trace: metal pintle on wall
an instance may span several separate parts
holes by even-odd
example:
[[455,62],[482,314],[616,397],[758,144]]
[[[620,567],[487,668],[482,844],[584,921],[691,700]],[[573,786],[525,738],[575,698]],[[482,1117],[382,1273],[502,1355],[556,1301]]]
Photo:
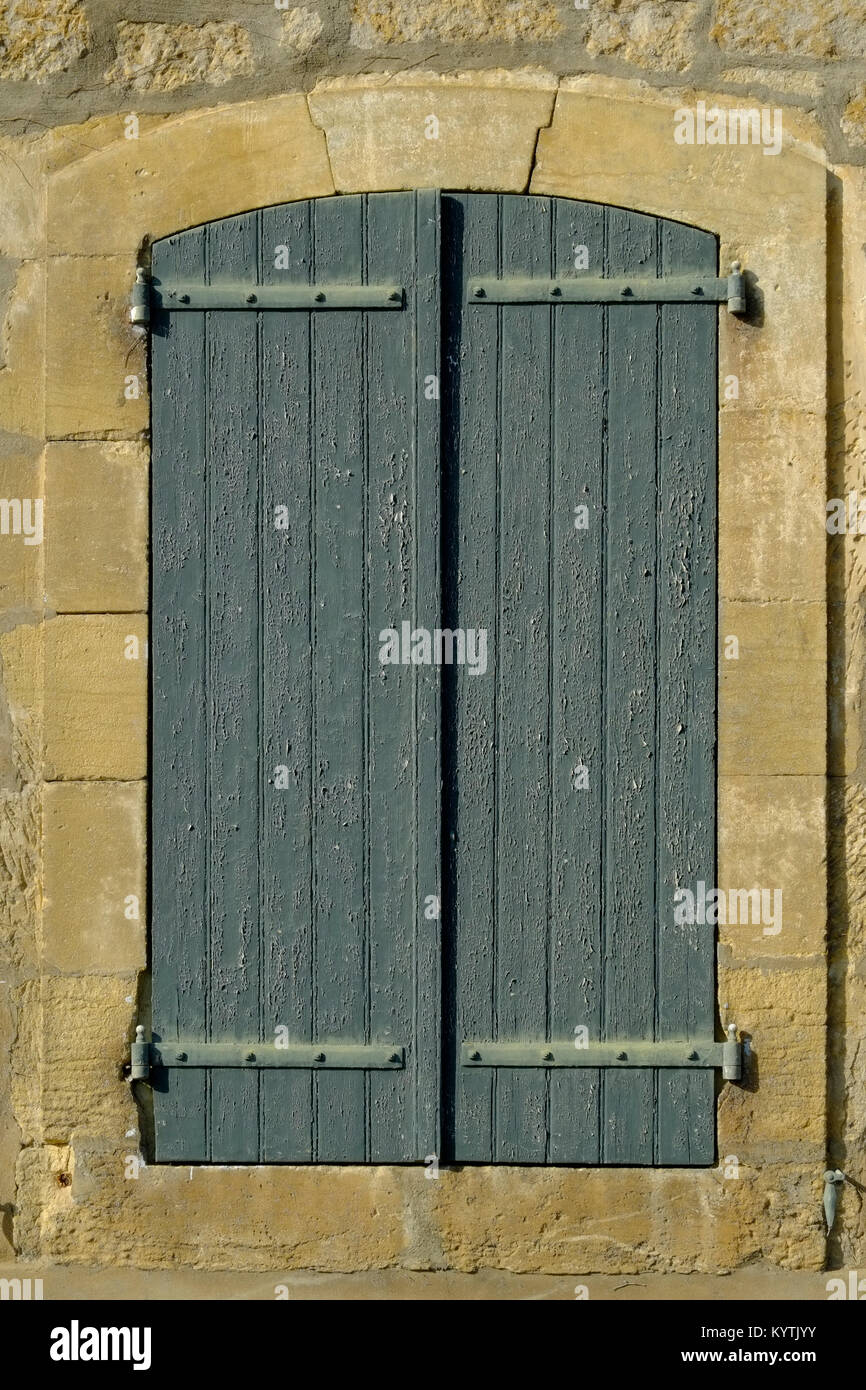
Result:
[[147,273],[143,267],[138,267],[130,298],[130,323],[146,327],[150,324],[150,282]]

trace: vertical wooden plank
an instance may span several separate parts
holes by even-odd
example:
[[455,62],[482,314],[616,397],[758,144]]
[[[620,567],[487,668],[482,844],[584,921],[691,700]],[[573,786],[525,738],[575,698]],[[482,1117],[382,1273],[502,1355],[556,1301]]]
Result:
[[[605,489],[606,530],[604,698],[605,707],[604,950],[604,1027],[607,1040],[652,1038],[654,1018],[655,972],[654,944],[655,896],[654,843],[656,830],[655,767],[657,682],[655,596],[657,307],[653,305],[613,306],[608,309],[608,443]],[[604,1077],[602,1160],[609,1163],[648,1164],[653,1163],[654,1077],[651,1069],[611,1070]],[[607,211],[608,274],[655,274],[657,259],[657,220],[609,207]]]
[[[369,1073],[369,1156],[372,1161],[418,1161],[413,1084],[419,1065],[414,1027],[416,933],[421,930],[417,877],[417,732],[413,705],[418,667],[379,663],[380,634],[389,627],[401,632],[401,623],[430,624],[430,609],[418,610],[415,553],[419,526],[416,464],[416,397],[418,389],[414,311],[411,302],[403,313],[367,314],[367,407],[369,438],[365,554],[369,557],[367,638],[369,655],[368,698],[369,934],[370,995],[367,1039],[407,1046],[406,1070]],[[415,274],[415,200],[413,194],[379,194],[367,199],[367,271],[370,281],[395,279],[411,287]]]
[[[442,1155],[442,1002],[443,980],[442,937],[442,674],[439,668],[419,668],[416,687],[415,726],[417,746],[415,801],[416,866],[414,1042],[415,1142],[420,1156]],[[424,190],[415,195],[415,272],[414,305],[416,340],[413,392],[415,403],[415,545],[414,576],[417,613],[429,613],[428,626],[441,624],[442,600],[441,571],[441,406],[442,382],[441,297],[441,201],[438,191]],[[431,895],[439,899],[439,914],[431,915],[427,906]],[[429,389],[433,378],[437,389]]]
[[[205,705],[205,538],[207,534],[206,478],[204,465],[206,320],[204,314],[156,315],[152,339],[153,448],[152,465],[151,653],[153,756],[151,771],[150,853],[153,987],[152,1006],[154,1040],[169,1043],[183,1035],[204,1038],[207,1024],[207,826],[204,782],[208,736]],[[154,1103],[156,1158],[158,1162],[206,1160],[206,1072],[174,1070],[155,1076]],[[154,249],[153,274],[156,279],[204,279],[205,264],[204,232],[199,229],[161,241]]]
[[[605,520],[602,495],[605,369],[604,314],[600,305],[563,305],[555,308],[552,364],[553,470],[551,505],[551,795],[549,932],[550,1038],[574,1038],[576,1028],[585,1028],[591,1041],[601,1037],[601,866],[599,850],[604,779],[601,733],[601,667],[603,615],[602,561]],[[596,1164],[600,1160],[599,1069],[553,1069],[550,1074],[550,1163]],[[604,211],[597,205],[554,199],[554,276],[602,275],[604,263]],[[585,246],[589,263],[582,272],[577,267]]]
[[[313,752],[314,858],[314,1029],[318,1037],[363,1042],[368,1024],[368,924],[369,902],[367,688],[370,660],[368,566],[366,554],[368,440],[365,315],[361,310],[313,314],[314,408],[314,511],[315,549],[313,669],[315,743]],[[365,1072],[321,1070],[315,1074],[317,1160],[363,1162],[367,1157]],[[316,280],[361,283],[365,277],[365,199],[358,196],[323,200],[313,205]]]
[[[258,862],[260,776],[260,508],[258,336],[259,314],[216,312],[208,317],[208,459],[209,521],[207,545],[208,585],[208,648],[210,900],[210,1038],[257,1042],[259,1036],[261,987],[259,930],[261,915]],[[210,1079],[211,1158],[215,1162],[251,1162],[259,1159],[258,1072],[215,1068]],[[258,281],[258,230],[256,213],[213,223],[206,229],[209,283],[225,280]]]
[[498,367],[499,310],[465,305],[467,277],[498,269],[499,218],[497,198],[464,194],[443,194],[443,607],[443,627],[484,626],[488,632],[488,673],[470,678],[463,667],[443,667],[443,801],[446,841],[444,897],[445,931],[450,938],[445,975],[447,1026],[445,1037],[451,1083],[445,1095],[445,1117],[453,1126],[453,1145],[444,1152],[458,1161],[490,1162],[493,1158],[493,1071],[460,1068],[459,1047],[462,1041],[495,1036],[495,943],[492,906],[496,890],[496,859],[493,826],[496,768],[494,734],[496,720],[494,676],[498,638],[496,611],[498,536],[498,461],[501,403]]
[[[696,894],[698,881],[715,886],[716,556],[717,307],[697,305],[665,305],[660,312],[658,579],[657,645],[659,654],[657,896],[658,908],[657,1037],[711,1037],[715,1023],[713,925],[674,923],[675,891],[684,887]],[[658,1164],[711,1164],[715,1158],[714,1072],[667,1069],[658,1072],[657,1159]],[[714,236],[668,221],[661,224],[661,272],[666,275],[693,270],[716,273],[717,247]]]
[[[310,313],[263,313],[261,317],[262,547],[262,787],[263,1037],[274,1038],[276,1028],[284,1028],[289,1041],[312,1042],[312,603],[312,509],[313,463],[311,438]],[[263,1070],[261,1077],[262,1159],[267,1162],[309,1162],[313,1153],[313,1078],[310,1069]],[[309,283],[312,277],[311,204],[307,201],[262,210],[261,259],[263,284]]]
[[[496,794],[495,821],[496,890],[494,902],[496,949],[495,971],[497,1039],[517,1040],[535,1037],[548,1027],[548,980],[550,788],[550,513],[552,484],[551,393],[551,309],[548,304],[503,306],[500,349],[502,428],[499,442],[497,642],[485,679],[495,681]],[[495,1156],[499,1162],[543,1162],[547,1154],[548,1074],[542,1067],[496,1069]],[[551,274],[552,214],[550,198],[504,197],[500,202],[501,274],[546,277]],[[466,623],[484,625],[484,614],[466,614]]]

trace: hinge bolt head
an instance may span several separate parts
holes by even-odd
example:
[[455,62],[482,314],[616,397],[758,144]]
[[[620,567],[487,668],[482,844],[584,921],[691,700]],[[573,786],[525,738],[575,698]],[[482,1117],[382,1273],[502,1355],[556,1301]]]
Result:
[[621,296],[631,296],[633,292],[630,286],[625,286],[621,291]]
[[554,1055],[550,1050],[543,1055],[543,1060],[549,1062],[554,1060]]
[[401,1061],[401,1057],[400,1053],[394,1052],[389,1057],[390,1062],[394,1063],[398,1063]]
[[474,297],[479,298],[485,297],[485,292],[482,286],[476,286],[473,291]]
[[479,1051],[473,1051],[470,1055],[470,1061],[481,1061],[481,1055]]
[[402,292],[397,290],[390,292],[388,297],[390,301],[395,302],[401,301],[402,297]]
[[246,1054],[245,1059],[248,1063],[256,1060],[256,1054],[253,1052],[249,1052],[251,1053]]
[[187,1054],[184,1052],[178,1052],[175,1056],[175,1060],[179,1062],[184,1062],[187,1058]]
[[627,1060],[628,1055],[626,1051],[622,1051],[617,1054],[617,1060],[623,1061]]
[[190,303],[190,296],[187,294],[183,294],[179,296],[180,303]]
[[251,293],[246,296],[246,302],[251,304],[257,302],[257,297],[255,293]]
[[326,298],[325,294],[322,292],[318,292],[315,296],[315,302],[324,302]]
[[326,1059],[326,1055],[324,1052],[320,1052],[315,1055],[314,1060],[317,1062],[324,1062]]
[[688,1056],[688,1060],[695,1061],[699,1060],[699,1054],[696,1050],[692,1050]]

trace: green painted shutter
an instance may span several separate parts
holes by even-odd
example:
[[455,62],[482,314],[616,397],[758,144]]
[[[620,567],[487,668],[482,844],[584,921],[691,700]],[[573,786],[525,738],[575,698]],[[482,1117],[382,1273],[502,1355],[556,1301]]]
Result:
[[[618,1048],[714,1037],[713,929],[674,923],[674,890],[715,883],[716,304],[708,303],[473,303],[471,277],[574,278],[585,246],[590,277],[715,276],[718,247],[709,233],[617,209],[551,198],[448,194],[439,199],[427,193],[325,199],[263,210],[180,234],[154,246],[156,285],[261,286],[402,285],[406,297],[397,309],[190,310],[158,314],[154,325],[152,910],[154,1046],[167,1065],[154,1070],[157,1160],[191,1162],[420,1162],[429,1154],[464,1162],[690,1165],[714,1162],[714,1071],[701,1065],[560,1065],[578,1029]],[[378,632],[401,625],[487,629],[488,671],[378,663]],[[293,1065],[270,1065],[278,1029]]]
[[[445,609],[447,625],[489,629],[490,676],[445,672],[444,811],[451,830],[445,882],[448,1028],[453,1038],[446,1094],[457,1161],[574,1164],[710,1164],[714,1158],[714,1072],[687,1068],[544,1066],[545,1042],[573,1047],[575,1028],[587,1028],[590,1042],[714,1038],[713,929],[674,923],[674,889],[715,883],[715,729],[716,305],[707,304],[475,304],[468,292],[471,277],[574,278],[585,246],[591,276],[658,276],[717,271],[716,238],[685,226],[612,208],[546,197],[449,195],[443,199],[445,355],[452,368],[443,398]],[[484,1066],[492,1041],[534,1046],[537,1065]],[[466,1066],[465,1044],[474,1044],[483,1065]],[[575,529],[579,506],[588,507],[589,529]]]
[[[301,202],[235,217],[169,238],[154,247],[155,283],[263,286],[397,283],[406,291],[402,309],[161,312],[154,323],[152,880],[154,1044],[170,1065],[156,1070],[155,1119],[157,1161],[268,1162],[416,1161],[439,1149],[439,923],[424,918],[424,899],[439,892],[439,685],[429,668],[379,665],[377,635],[381,629],[428,622],[438,606],[438,400],[426,397],[422,384],[438,363],[438,204],[432,194],[390,194]],[[195,1065],[197,1045],[243,1044],[235,1065]],[[277,1040],[302,1047],[298,1066],[259,1067],[260,1054]],[[401,1065],[372,1066],[366,1049],[403,1058]]]

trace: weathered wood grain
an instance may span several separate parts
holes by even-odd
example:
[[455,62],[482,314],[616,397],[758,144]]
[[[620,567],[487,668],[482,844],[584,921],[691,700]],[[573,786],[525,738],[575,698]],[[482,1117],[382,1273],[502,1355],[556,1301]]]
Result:
[[[250,212],[156,243],[153,270],[166,279],[257,284],[396,281],[407,289],[403,311],[158,313],[153,338],[153,1020],[158,1039],[376,1043],[407,1049],[404,1069],[195,1069],[158,1073],[155,1103],[159,1162],[421,1162],[429,1154],[464,1162],[706,1165],[714,1160],[714,1073],[696,1070],[459,1066],[462,1042],[560,1040],[585,1027],[591,1040],[709,1038],[715,1025],[713,930],[673,924],[674,890],[715,880],[716,307],[711,305],[465,304],[470,275],[573,276],[583,246],[589,275],[715,273],[718,248],[710,234],[615,208],[543,197],[420,192],[325,199]],[[488,631],[488,669],[380,664],[378,633],[402,624]]]
[[[158,1158],[164,1161],[420,1161],[439,1143],[439,925],[423,918],[425,895],[439,893],[438,681],[420,667],[380,667],[378,633],[406,619],[434,627],[438,621],[438,397],[423,400],[424,373],[438,370],[438,200],[435,195],[390,194],[293,204],[211,224],[155,246],[154,273],[272,285],[282,277],[361,284],[386,274],[408,290],[403,312],[261,313],[250,311],[164,316],[154,343],[154,526],[156,622],[161,632],[154,659],[154,854],[163,867],[154,904],[154,1028],[164,1036],[258,1040],[388,1042],[407,1050],[405,1069],[165,1071],[157,1098]],[[275,526],[276,508],[288,508],[288,528]],[[170,561],[184,543],[183,564]]]

